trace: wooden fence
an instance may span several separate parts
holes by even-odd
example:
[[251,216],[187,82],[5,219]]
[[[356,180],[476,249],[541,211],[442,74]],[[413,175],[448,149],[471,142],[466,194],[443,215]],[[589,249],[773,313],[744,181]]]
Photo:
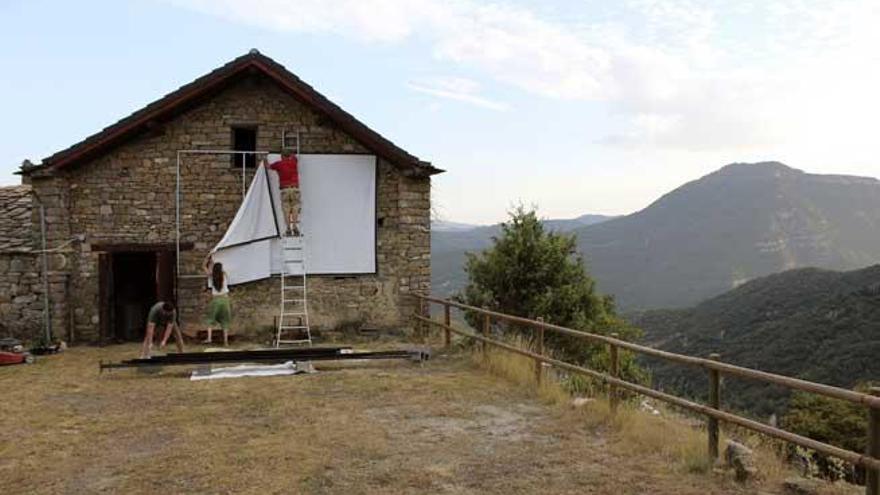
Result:
[[[444,345],[450,345],[452,332],[480,342],[483,350],[489,345],[535,359],[537,381],[542,379],[542,362],[570,372],[601,380],[608,384],[612,409],[616,408],[619,399],[617,389],[624,389],[707,416],[708,444],[708,455],[713,462],[719,456],[719,422],[723,421],[832,456],[866,469],[866,495],[880,495],[880,387],[873,387],[870,394],[863,393],[720,362],[717,355],[701,358],[668,352],[628,342],[618,338],[585,332],[547,323],[540,319],[534,320],[500,313],[448,300],[415,293],[420,310],[412,316],[424,325],[434,325],[444,329]],[[857,453],[771,426],[721,409],[721,392],[720,383],[722,374],[760,381],[863,405],[868,409],[867,453]],[[702,404],[621,379],[619,375],[619,349],[629,351],[707,370],[709,381],[708,404]],[[605,373],[551,358],[544,354],[544,331],[548,331],[607,344],[610,356],[610,371]],[[536,352],[518,347],[489,337],[492,320],[513,323],[535,331]],[[479,334],[455,328],[451,324],[451,307],[482,315],[482,325]],[[430,319],[430,303],[443,305],[443,322]]]

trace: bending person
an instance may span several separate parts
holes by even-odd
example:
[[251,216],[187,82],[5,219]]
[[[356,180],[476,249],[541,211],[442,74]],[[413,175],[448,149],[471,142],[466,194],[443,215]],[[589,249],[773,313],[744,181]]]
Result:
[[221,328],[223,335],[223,342],[224,346],[228,346],[228,331],[231,318],[231,309],[228,295],[229,291],[227,283],[228,276],[225,272],[221,263],[214,263],[210,255],[206,260],[205,269],[208,279],[208,287],[211,291],[212,297],[208,307],[208,312],[206,321],[207,339],[203,342],[207,344],[212,343],[212,336],[214,328]]
[[182,337],[176,323],[176,311],[172,303],[163,301],[159,301],[152,306],[148,314],[144,340],[140,358],[150,358],[156,328],[165,328],[164,335],[160,345],[164,347],[173,328],[176,329],[175,336],[177,343],[178,350],[183,353]]

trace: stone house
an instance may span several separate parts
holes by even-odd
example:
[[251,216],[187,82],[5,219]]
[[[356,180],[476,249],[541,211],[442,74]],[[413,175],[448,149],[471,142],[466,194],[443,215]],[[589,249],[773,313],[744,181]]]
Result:
[[[404,151],[353,117],[273,60],[253,50],[78,143],[44,159],[40,165],[22,165],[23,184],[7,192],[31,199],[33,206],[19,217],[29,216],[29,230],[15,241],[20,254],[0,255],[0,287],[17,286],[14,298],[0,298],[0,320],[19,317],[37,318],[42,290],[39,257],[34,255],[41,240],[38,204],[45,213],[47,248],[54,250],[49,258],[49,297],[54,336],[82,342],[106,342],[139,338],[147,305],[154,300],[176,298],[186,332],[199,324],[208,298],[202,268],[203,258],[221,238],[241,202],[243,183],[253,176],[253,162],[226,154],[192,154],[178,165],[179,150],[228,150],[280,152],[288,136],[296,135],[300,154],[355,154],[375,156],[375,270],[369,273],[308,276],[310,321],[315,329],[345,326],[393,329],[406,327],[416,306],[408,292],[430,290],[430,177],[442,171]],[[246,334],[270,329],[278,312],[279,279],[272,278],[232,287],[233,331]],[[176,214],[178,184],[181,198],[179,220]]]

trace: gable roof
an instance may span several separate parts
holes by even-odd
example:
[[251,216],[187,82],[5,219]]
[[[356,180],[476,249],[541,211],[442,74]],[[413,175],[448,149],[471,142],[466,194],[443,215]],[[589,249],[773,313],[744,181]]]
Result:
[[47,167],[62,168],[87,160],[143,132],[188,108],[232,79],[243,74],[259,73],[268,77],[297,99],[324,116],[368,149],[411,175],[426,176],[444,172],[410,154],[373,130],[342,109],[275,61],[253,49],[248,53],[239,57],[182,87],[85,139],[44,159],[40,166],[21,169],[24,174]]
[[30,252],[33,248],[31,234],[31,214],[32,208],[31,187],[27,185],[0,187],[0,252]]

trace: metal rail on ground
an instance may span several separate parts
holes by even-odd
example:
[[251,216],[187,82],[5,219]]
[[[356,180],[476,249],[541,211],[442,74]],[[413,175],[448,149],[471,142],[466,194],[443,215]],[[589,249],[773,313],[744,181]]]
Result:
[[172,353],[162,356],[156,356],[145,359],[134,359],[117,362],[99,362],[99,371],[126,368],[132,368],[166,366],[223,364],[236,363],[282,363],[288,361],[382,360],[399,359],[405,359],[421,362],[425,361],[430,357],[430,353],[424,349],[410,350],[394,350],[359,352],[350,352],[350,348],[342,347],[334,347],[326,348],[317,347],[313,348],[285,349],[266,349],[239,351],[191,353]]

